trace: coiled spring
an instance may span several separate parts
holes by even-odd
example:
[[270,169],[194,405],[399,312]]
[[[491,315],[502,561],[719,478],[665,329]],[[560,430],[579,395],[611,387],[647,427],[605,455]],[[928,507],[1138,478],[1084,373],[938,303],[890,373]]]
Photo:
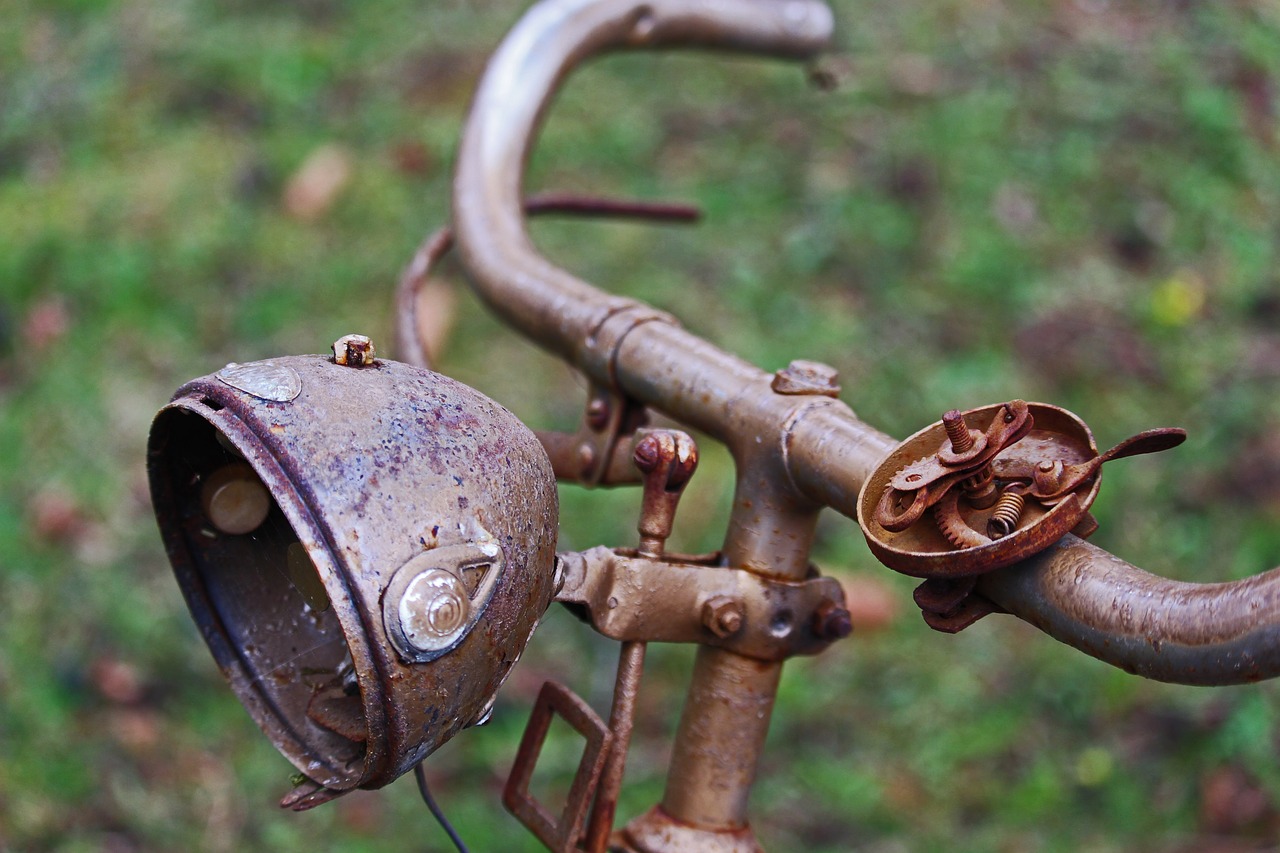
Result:
[[996,503],[988,524],[988,535],[993,539],[998,539],[1007,536],[1016,530],[1020,522],[1026,498],[1021,494],[1010,491],[1005,491]]

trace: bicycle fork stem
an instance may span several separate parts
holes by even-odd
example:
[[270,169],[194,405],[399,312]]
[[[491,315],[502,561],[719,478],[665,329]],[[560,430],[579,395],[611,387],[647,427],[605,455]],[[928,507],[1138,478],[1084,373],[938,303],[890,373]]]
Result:
[[782,664],[755,660],[712,647],[699,647],[691,684],[677,735],[662,807],[667,815],[685,823],[713,830],[740,830],[746,827],[748,799],[769,725]]
[[[747,822],[748,801],[767,733],[783,664],[758,660],[704,645],[698,649],[687,699],[675,739],[666,790],[661,805],[626,826],[623,839],[638,853],[675,853],[679,851],[714,851],[718,853],[748,853],[761,850]],[[807,575],[818,509],[795,493],[778,474],[775,460],[761,460],[756,464],[741,465],[724,553],[730,565],[777,577],[800,579]],[[778,630],[798,630],[800,626],[778,626]]]

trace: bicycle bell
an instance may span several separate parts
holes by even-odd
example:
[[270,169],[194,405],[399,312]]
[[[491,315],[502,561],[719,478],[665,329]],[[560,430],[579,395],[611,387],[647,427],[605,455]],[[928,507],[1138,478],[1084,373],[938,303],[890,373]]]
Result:
[[377,788],[395,779],[463,728],[481,721],[552,598],[558,501],[551,466],[535,435],[511,413],[469,387],[433,372],[374,358],[367,339],[351,336],[335,345],[336,357],[303,356],[232,365],[182,386],[152,424],[148,460],[153,502],[172,565],[193,617],[238,698],[279,750],[312,782],[285,804],[307,808],[355,787]]

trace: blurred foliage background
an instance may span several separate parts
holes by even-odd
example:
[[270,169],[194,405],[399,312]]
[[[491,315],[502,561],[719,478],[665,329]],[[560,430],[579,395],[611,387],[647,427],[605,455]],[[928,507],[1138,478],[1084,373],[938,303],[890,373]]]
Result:
[[[838,46],[816,67],[675,54],[609,57],[574,77],[554,111],[533,164],[530,187],[699,202],[707,216],[697,228],[539,221],[534,236],[549,255],[589,279],[664,307],[712,340],[771,371],[800,356],[837,365],[849,404],[875,427],[904,436],[948,410],[1018,397],[1056,402],[1082,414],[1105,446],[1147,426],[1184,425],[1192,435],[1183,449],[1109,468],[1096,542],[1151,570],[1189,580],[1235,579],[1280,564],[1280,162],[1280,4],[1274,0],[893,0],[838,1]],[[454,141],[483,58],[522,10],[514,0],[195,2],[191,0],[0,0],[0,829],[0,850],[441,850],[447,846],[408,780],[297,816],[274,808],[292,773],[225,688],[179,597],[152,522],[142,462],[149,419],[181,382],[236,360],[324,350],[338,335],[357,330],[389,344],[393,282],[425,233],[445,220]],[[860,631],[824,656],[788,665],[752,808],[758,833],[771,851],[1232,851],[1276,849],[1280,830],[1280,696],[1274,686],[1208,690],[1145,683],[1057,645],[1016,620],[995,617],[954,638],[930,633],[910,607],[910,583],[873,563],[853,522],[832,516],[822,523],[817,561],[846,582]],[[493,724],[450,743],[428,762],[436,792],[474,851],[538,849],[498,802],[500,788],[540,681],[560,677],[604,710],[616,650],[554,610],[504,692]],[[536,426],[572,426],[584,401],[581,379],[504,332],[456,281],[430,293],[438,368],[489,393]],[[652,652],[621,815],[637,814],[657,800],[691,653],[673,647]],[[562,548],[631,543],[638,495],[563,489]],[[732,467],[723,453],[710,446],[677,524],[677,547],[713,550],[723,532]],[[554,744],[550,774],[573,765],[572,742]]]

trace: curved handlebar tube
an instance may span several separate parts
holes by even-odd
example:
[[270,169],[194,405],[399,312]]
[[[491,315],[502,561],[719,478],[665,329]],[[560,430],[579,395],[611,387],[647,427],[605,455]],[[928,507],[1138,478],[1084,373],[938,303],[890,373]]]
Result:
[[[892,448],[894,441],[858,420],[846,406],[827,398],[783,397],[768,391],[769,375],[679,329],[672,318],[634,300],[606,294],[547,261],[533,248],[520,207],[524,166],[542,116],[560,82],[576,64],[607,49],[693,46],[796,58],[809,57],[825,46],[833,24],[829,8],[818,0],[546,0],[527,13],[490,61],[465,127],[454,191],[455,228],[464,263],[479,294],[506,322],[586,372],[593,379],[728,443],[740,465],[758,439],[776,449],[787,479],[800,496],[854,518],[857,492],[874,463]],[[1229,684],[1262,680],[1280,674],[1280,569],[1234,583],[1188,584],[1153,576],[1100,549],[1070,536],[1038,557],[983,577],[978,589],[1004,609],[1092,656],[1145,677],[1184,684]],[[777,564],[754,567],[769,573],[787,573]]]
[[[524,165],[540,119],[559,82],[574,65],[608,48],[698,46],[798,58],[812,56],[827,44],[832,24],[830,9],[818,0],[666,0],[644,3],[633,0],[547,0],[527,12],[493,56],[481,82],[464,130],[457,166],[453,204],[456,243],[476,291],[505,322],[584,371],[593,380],[727,443],[742,466],[747,456],[772,455],[785,469],[782,478],[793,502],[830,505],[852,516],[861,482],[894,441],[859,421],[847,406],[829,398],[777,395],[770,389],[771,375],[681,329],[672,317],[632,299],[607,294],[545,260],[533,247],[526,228],[521,199]],[[807,569],[807,540],[803,550],[756,567],[771,574],[802,575]]]
[[1002,607],[1057,639],[1107,663],[1153,680],[1192,685],[1227,685],[1260,681],[1280,674],[1280,568],[1229,583],[1182,583],[1150,574],[1070,534],[1049,549],[1021,563],[979,578],[978,591]]
[[524,168],[539,122],[557,87],[572,68],[590,56],[610,49],[696,46],[797,58],[810,57],[825,47],[833,29],[830,9],[818,0],[551,0],[535,5],[513,29],[490,60],[465,125],[457,167],[453,210],[459,250],[481,296],[511,325],[574,364],[590,363],[591,337],[613,313],[631,310],[655,313],[636,301],[606,294],[544,260],[531,245],[523,217],[522,188]]

